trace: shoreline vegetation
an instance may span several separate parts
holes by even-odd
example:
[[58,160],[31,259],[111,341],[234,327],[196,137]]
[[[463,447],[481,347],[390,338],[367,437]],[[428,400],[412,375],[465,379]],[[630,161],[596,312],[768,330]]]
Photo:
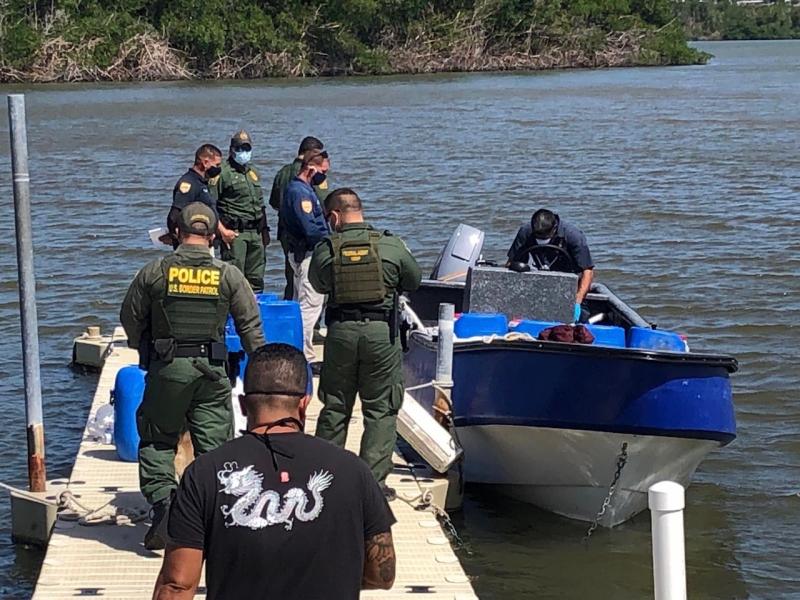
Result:
[[732,40],[761,40],[800,39],[800,0],[778,1],[768,1],[741,4],[733,0],[685,0],[675,3],[675,10],[682,23],[687,34],[691,39],[709,41]]
[[740,39],[734,35],[800,35],[800,7],[781,4],[742,7],[731,1],[615,0],[325,0],[315,4],[291,0],[0,0],[0,83],[110,82],[396,74],[704,64],[711,56],[687,45],[687,35],[712,39]]
[[146,81],[192,79],[240,79],[342,75],[367,75],[651,65],[703,64],[710,56],[689,47],[670,0],[327,0],[313,4],[297,0],[0,0],[0,82]]

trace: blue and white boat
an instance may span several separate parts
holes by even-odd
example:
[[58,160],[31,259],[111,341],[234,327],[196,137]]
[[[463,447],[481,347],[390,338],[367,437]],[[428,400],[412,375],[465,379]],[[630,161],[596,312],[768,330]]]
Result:
[[[655,329],[602,284],[595,284],[587,299],[595,324],[587,326],[596,338],[591,345],[536,340],[539,330],[554,323],[526,319],[505,323],[512,315],[463,313],[457,321],[453,360],[452,416],[457,438],[464,450],[463,472],[466,482],[492,485],[503,493],[563,516],[586,521],[594,520],[615,483],[611,499],[599,523],[608,527],[620,524],[646,508],[648,486],[665,478],[687,485],[700,462],[710,452],[731,442],[737,434],[729,375],[737,370],[737,361],[729,356],[691,352],[679,334]],[[419,326],[410,333],[404,362],[405,386],[414,388],[435,378],[437,339],[435,323],[439,302],[452,302],[460,314],[469,295],[469,282],[429,280],[409,300]],[[408,391],[421,404],[433,410],[434,393],[431,387]]]

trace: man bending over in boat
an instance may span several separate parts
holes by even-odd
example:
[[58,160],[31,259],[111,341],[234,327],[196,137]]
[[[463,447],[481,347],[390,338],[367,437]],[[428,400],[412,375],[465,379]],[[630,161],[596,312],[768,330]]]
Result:
[[580,229],[561,219],[558,215],[547,209],[540,209],[533,213],[531,220],[520,228],[508,252],[507,267],[511,267],[516,263],[530,264],[531,260],[537,269],[573,273],[579,276],[574,313],[574,322],[586,321],[589,315],[587,307],[582,305],[592,283],[594,266],[585,235]]

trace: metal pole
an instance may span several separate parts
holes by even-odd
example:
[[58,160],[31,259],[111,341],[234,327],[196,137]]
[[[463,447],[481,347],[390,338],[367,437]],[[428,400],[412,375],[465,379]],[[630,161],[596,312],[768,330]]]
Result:
[[449,427],[449,420],[452,411],[451,390],[453,385],[452,376],[454,333],[454,304],[441,303],[439,307],[438,330],[438,344],[437,348],[434,403],[435,418],[439,423],[447,428]]
[[454,333],[454,304],[443,303],[439,305],[438,328],[438,337],[436,379],[437,383],[441,385],[448,385],[452,386],[452,371],[453,355]]
[[650,487],[648,493],[648,502],[651,513],[655,600],[687,600],[686,582],[683,512],[685,505],[684,487],[673,481],[662,481]]
[[45,452],[40,373],[37,312],[35,298],[35,278],[34,273],[27,138],[24,94],[13,94],[8,96],[8,106],[10,130],[16,239],[18,267],[24,379],[26,403],[29,489],[33,492],[42,492],[46,490]]

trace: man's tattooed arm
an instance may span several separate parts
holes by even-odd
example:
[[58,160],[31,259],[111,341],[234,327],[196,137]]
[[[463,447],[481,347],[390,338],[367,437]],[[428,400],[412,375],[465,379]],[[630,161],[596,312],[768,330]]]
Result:
[[396,559],[391,531],[378,534],[365,542],[365,561],[362,582],[362,589],[390,589],[394,583],[396,564]]

